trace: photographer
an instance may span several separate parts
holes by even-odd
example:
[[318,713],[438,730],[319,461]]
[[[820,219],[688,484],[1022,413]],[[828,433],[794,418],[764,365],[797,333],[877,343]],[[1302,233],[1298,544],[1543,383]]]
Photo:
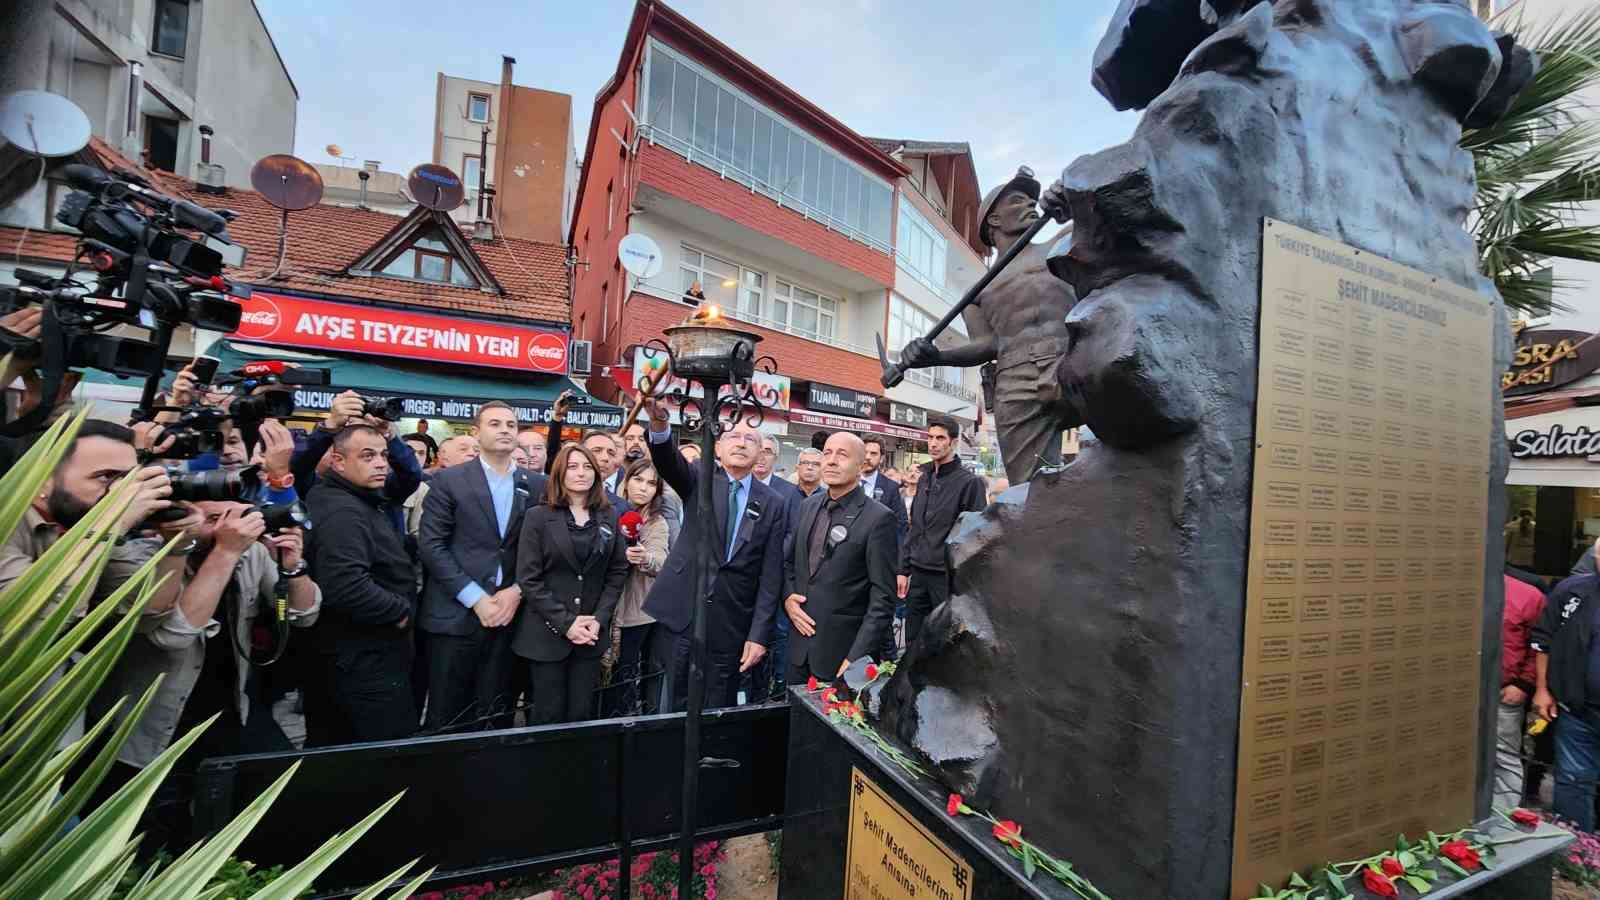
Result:
[[316,670],[305,692],[308,747],[404,738],[417,732],[418,715],[411,685],[412,647],[411,623],[416,585],[415,571],[392,513],[400,507],[383,492],[391,480],[389,444],[399,443],[401,458],[416,459],[403,442],[386,440],[376,428],[361,423],[341,429],[332,439],[325,481],[309,496],[309,507],[317,532],[311,547],[312,574],[327,599],[315,634]]
[[347,390],[336,396],[322,422],[308,434],[304,448],[293,456],[291,467],[294,482],[303,496],[307,496],[317,481],[318,464],[333,445],[337,434],[350,425],[365,425],[373,429],[385,442],[388,459],[387,475],[381,489],[397,531],[405,534],[404,504],[422,482],[423,475],[414,452],[397,433],[392,422],[365,413],[366,401],[358,392]]
[[[305,628],[315,623],[321,600],[317,586],[307,576],[301,530],[289,527],[267,536],[264,516],[247,504],[228,501],[202,501],[191,505],[191,543],[174,551],[182,584],[175,611],[159,628],[134,636],[90,705],[91,718],[101,719],[120,698],[140,696],[159,676],[161,683],[96,795],[106,799],[165,750],[175,734],[182,733],[221,713],[159,791],[144,820],[149,846],[188,841],[186,818],[194,768],[205,757],[293,750],[258,692],[252,645],[257,628],[280,627],[279,642],[287,640],[286,627]],[[280,580],[284,582],[284,619],[276,611]]]

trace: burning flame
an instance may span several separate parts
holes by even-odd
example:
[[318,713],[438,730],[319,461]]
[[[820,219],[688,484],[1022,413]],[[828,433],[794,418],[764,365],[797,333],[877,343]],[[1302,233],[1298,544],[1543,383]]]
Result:
[[720,307],[714,303],[700,308],[690,316],[692,321],[708,322],[720,320],[721,316]]

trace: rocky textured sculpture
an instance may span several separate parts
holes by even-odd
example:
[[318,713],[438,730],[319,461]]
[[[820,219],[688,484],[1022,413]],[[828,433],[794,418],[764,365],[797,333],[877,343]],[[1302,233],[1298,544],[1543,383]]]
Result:
[[[1461,4],[1420,0],[1281,0],[1274,4],[1209,0],[1124,0],[1095,59],[1095,84],[1119,108],[1149,105],[1131,141],[1075,161],[1062,176],[1076,228],[1049,263],[1080,297],[1066,321],[1070,344],[1057,366],[1063,389],[1095,436],[1072,464],[1014,491],[952,535],[954,590],[872,703],[884,728],[921,754],[953,786],[1027,825],[1035,840],[1070,857],[1112,897],[1223,897],[1228,886],[1241,663],[1263,216],[1281,219],[1494,296],[1463,225],[1473,200],[1472,159],[1458,147],[1463,121],[1503,109],[1532,68],[1526,52],[1494,36]],[[1499,578],[1486,579],[1485,652],[1497,653]],[[1505,471],[1503,441],[1494,439],[1494,484]],[[1487,516],[1498,524],[1503,501],[1494,493]],[[1498,572],[1499,551],[1490,548],[1488,571]],[[1510,352],[1502,323],[1496,353]],[[1496,391],[1494,373],[1485,372],[1483,390]]]

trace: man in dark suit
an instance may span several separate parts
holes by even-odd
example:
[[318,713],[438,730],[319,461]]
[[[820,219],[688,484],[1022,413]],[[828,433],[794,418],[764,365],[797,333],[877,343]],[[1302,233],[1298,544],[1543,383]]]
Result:
[[[677,451],[665,408],[653,399],[646,404],[650,417],[649,450],[659,475],[683,498],[687,508],[683,529],[643,606],[662,631],[652,642],[653,661],[669,673],[659,710],[680,709],[686,700],[692,602],[703,602],[702,615],[706,616],[705,707],[732,706],[736,701],[740,674],[755,667],[770,646],[782,579],[782,552],[785,523],[783,502],[773,490],[752,477],[760,448],[760,434],[740,420],[717,443],[718,463],[711,487],[714,511],[709,521],[697,514],[698,472]],[[707,541],[721,563],[713,575],[709,598],[694,597],[695,570]]]
[[429,697],[425,726],[430,732],[474,722],[511,707],[511,627],[522,597],[516,579],[519,536],[526,508],[543,494],[545,476],[518,468],[510,458],[517,445],[517,419],[513,408],[495,400],[480,407],[475,418],[480,449],[478,458],[436,473],[424,501],[418,540],[419,554],[428,576],[419,617],[419,627],[429,635],[428,673]]
[[823,450],[823,481],[827,489],[807,497],[786,558],[786,609],[791,621],[787,683],[804,683],[811,675],[827,682],[841,675],[852,661],[873,653],[890,627],[895,600],[894,515],[888,508],[867,496],[859,481],[865,450],[861,439],[845,431],[829,436]]
[[[780,605],[774,621],[773,641],[768,653],[742,682],[748,698],[757,702],[770,698],[779,700],[783,696],[787,659],[787,646],[790,623]],[[772,474],[779,454],[779,447],[776,439],[770,435],[761,435],[762,447],[753,471],[756,479],[773,490],[783,500],[784,540],[796,525],[804,495],[793,483]]]
[[861,469],[861,484],[869,496],[889,509],[895,518],[896,550],[899,541],[903,541],[908,527],[908,513],[902,499],[901,484],[880,471],[884,455],[884,440],[877,435],[867,434],[862,437],[865,455]]

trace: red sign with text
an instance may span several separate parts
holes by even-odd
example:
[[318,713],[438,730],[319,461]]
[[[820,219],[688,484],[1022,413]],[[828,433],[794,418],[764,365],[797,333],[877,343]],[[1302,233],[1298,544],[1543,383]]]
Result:
[[234,298],[242,307],[240,326],[230,337],[283,346],[402,357],[437,362],[465,364],[563,374],[567,364],[567,335],[560,331],[455,318],[431,314],[329,302],[255,291],[251,298]]

